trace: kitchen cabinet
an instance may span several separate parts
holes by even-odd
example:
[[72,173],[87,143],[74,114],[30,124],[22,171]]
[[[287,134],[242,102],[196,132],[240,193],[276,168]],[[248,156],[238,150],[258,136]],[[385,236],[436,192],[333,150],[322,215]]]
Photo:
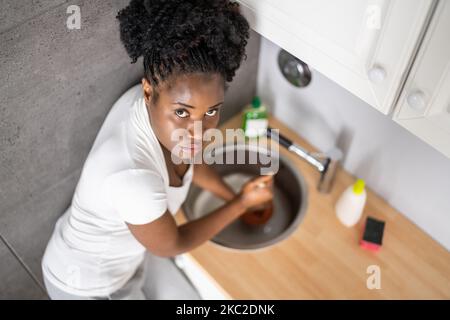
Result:
[[387,116],[445,155],[450,159],[450,43],[448,35],[450,31],[450,1],[445,0],[251,0],[237,0],[241,5],[241,11],[248,20],[252,29],[300,59]]
[[315,69],[351,92],[384,114],[390,113],[400,93],[401,88],[418,47],[421,37],[429,19],[434,4],[434,0],[278,0],[237,0],[241,5],[241,10],[254,30],[305,62]]
[[445,0],[439,2],[423,41],[406,82],[393,117],[395,121],[437,149],[450,158],[450,40],[449,36],[450,28],[450,1]]
[[174,257],[174,262],[178,267],[185,275],[196,289],[203,300],[227,300],[231,299],[230,297],[202,267],[196,261],[190,254],[182,254]]

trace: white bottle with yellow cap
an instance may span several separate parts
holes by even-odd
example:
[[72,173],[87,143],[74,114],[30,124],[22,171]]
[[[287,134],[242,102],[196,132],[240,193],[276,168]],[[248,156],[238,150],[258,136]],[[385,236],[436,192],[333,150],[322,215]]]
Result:
[[362,215],[366,200],[367,196],[365,189],[365,183],[363,179],[358,179],[355,183],[347,188],[342,194],[336,203],[335,208],[337,217],[344,226],[350,227],[354,226],[358,222]]

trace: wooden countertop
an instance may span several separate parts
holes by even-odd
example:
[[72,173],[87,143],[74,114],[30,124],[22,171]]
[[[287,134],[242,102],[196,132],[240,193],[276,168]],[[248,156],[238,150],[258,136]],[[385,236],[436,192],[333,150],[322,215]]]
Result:
[[[308,207],[303,221],[295,232],[285,240],[271,247],[252,252],[240,252],[228,250],[209,242],[197,248],[188,254],[192,258],[204,269],[231,298],[236,299],[450,299],[450,253],[405,217],[368,188],[367,193],[368,197],[363,216],[358,225],[352,228],[347,228],[340,224],[334,213],[334,205],[341,192],[348,186],[352,184],[355,178],[342,169],[338,170],[331,194],[320,194],[316,189],[319,173],[303,160],[280,147],[280,152],[291,158],[302,174],[308,186]],[[360,248],[358,243],[362,229],[362,225],[367,215],[386,221],[382,249],[376,253]],[[280,132],[308,150],[316,150],[295,133],[272,116],[269,121],[271,127],[279,128]],[[366,283],[368,277],[367,268],[371,265],[380,266],[381,276],[381,289],[368,289]],[[238,115],[224,124],[220,129],[240,127],[242,116]],[[181,212],[176,215],[177,222],[181,223],[186,220]]]

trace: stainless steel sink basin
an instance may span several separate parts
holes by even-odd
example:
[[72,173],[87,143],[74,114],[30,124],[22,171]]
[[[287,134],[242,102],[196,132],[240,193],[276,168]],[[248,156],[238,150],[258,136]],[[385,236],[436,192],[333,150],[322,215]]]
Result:
[[[274,208],[272,216],[266,224],[258,226],[250,226],[238,219],[229,225],[212,239],[213,243],[227,248],[241,250],[252,250],[265,248],[275,244],[286,238],[296,230],[304,216],[307,204],[307,188],[302,176],[289,159],[281,155],[271,155],[266,149],[243,145],[230,145],[216,148],[214,154],[210,154],[209,159],[223,159],[227,156],[232,156],[237,160],[237,154],[245,154],[245,159],[259,155],[270,155],[270,159],[278,164],[278,171],[274,178]],[[227,183],[237,192],[248,179],[261,174],[260,168],[269,168],[268,162],[260,161],[250,164],[246,160],[244,164],[221,164],[217,163],[211,164],[224,178]],[[198,219],[224,204],[223,200],[219,199],[209,192],[192,185],[183,207],[187,220],[193,220]]]

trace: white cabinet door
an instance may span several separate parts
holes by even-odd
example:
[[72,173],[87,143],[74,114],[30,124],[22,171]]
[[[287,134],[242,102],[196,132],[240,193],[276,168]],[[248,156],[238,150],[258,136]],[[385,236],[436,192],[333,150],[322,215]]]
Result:
[[254,30],[305,62],[383,113],[389,113],[398,95],[419,40],[428,19],[433,0],[237,0],[241,5],[242,12]]
[[394,115],[394,120],[450,158],[450,1],[443,0],[438,3],[436,10],[407,80]]
[[182,269],[185,274],[198,291],[202,299],[207,300],[231,300],[231,298],[217,283],[196,261],[190,254],[183,254],[177,255],[174,259],[174,261],[180,269]]

